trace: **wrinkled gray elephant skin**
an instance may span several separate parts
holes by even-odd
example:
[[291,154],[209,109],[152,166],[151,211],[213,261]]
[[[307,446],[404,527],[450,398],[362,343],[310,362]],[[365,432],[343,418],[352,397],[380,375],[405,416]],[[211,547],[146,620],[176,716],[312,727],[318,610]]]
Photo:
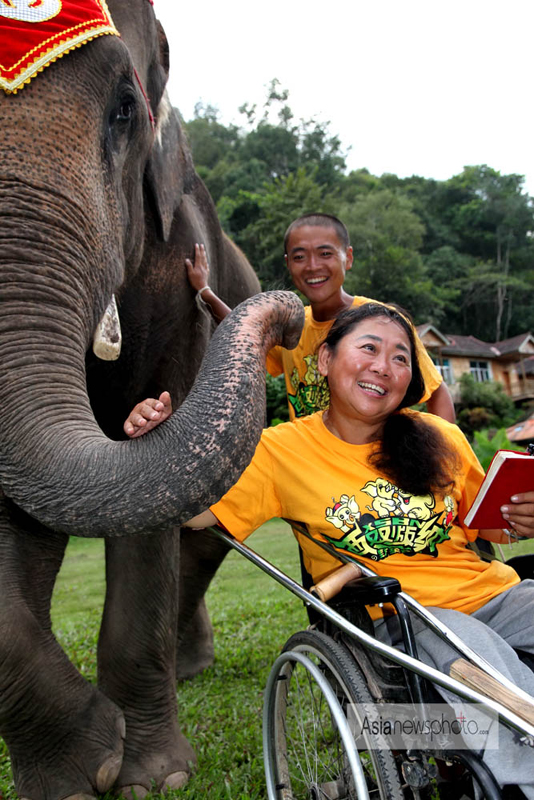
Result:
[[[264,354],[275,343],[295,344],[303,321],[301,303],[290,293],[267,293],[242,302],[216,331],[202,360],[211,332],[210,320],[196,308],[183,265],[196,240],[205,242],[212,270],[211,284],[231,307],[258,291],[258,283],[246,260],[221,232],[210,197],[195,172],[178,120],[164,93],[169,63],[165,37],[147,0],[109,1],[109,8],[122,37],[102,36],[54,63],[15,96],[0,96],[2,135],[0,162],[0,486],[0,731],[8,745],[18,794],[31,800],[54,800],[121,789],[141,797],[155,784],[163,789],[181,785],[195,756],[178,726],[175,675],[178,605],[178,567],[186,562],[182,628],[203,625],[201,595],[222,552],[200,533],[181,551],[175,527],[222,496],[249,461],[263,425]],[[50,630],[50,599],[69,535],[106,536],[106,599],[98,650],[98,688],[86,682],[71,665]],[[168,388],[179,408],[166,423],[147,436],[124,442],[121,423],[135,402]],[[123,332],[122,356],[114,363],[97,363],[89,351],[94,332],[113,294],[117,297]],[[134,67],[148,96],[156,121],[155,134]],[[199,645],[195,658],[207,657]]]

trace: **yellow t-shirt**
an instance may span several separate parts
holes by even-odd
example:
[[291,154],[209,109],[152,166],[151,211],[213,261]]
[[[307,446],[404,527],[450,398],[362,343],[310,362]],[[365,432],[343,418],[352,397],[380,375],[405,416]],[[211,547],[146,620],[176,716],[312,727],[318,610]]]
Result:
[[[458,454],[461,467],[453,490],[445,498],[431,494],[420,497],[411,496],[379,474],[367,461],[376,444],[353,445],[338,439],[324,425],[321,412],[264,430],[252,461],[237,483],[212,509],[218,520],[239,540],[243,540],[264,522],[273,517],[284,517],[305,523],[312,535],[365,562],[378,574],[398,578],[404,590],[425,606],[438,606],[470,613],[519,581],[516,571],[498,561],[485,562],[465,546],[476,538],[477,531],[466,529],[461,523],[477,492],[483,477],[483,470],[460,429],[436,416],[412,411],[405,412],[421,416],[428,424],[436,425]],[[298,534],[306,568],[316,583],[340,565],[340,561]],[[374,606],[370,612],[375,618],[383,613]]]
[[[318,322],[313,318],[311,306],[305,306],[305,321],[300,341],[295,349],[290,350],[280,347],[272,348],[267,357],[267,370],[274,377],[284,372],[288,400],[290,420],[311,414],[328,406],[329,402],[329,393],[326,380],[317,370],[317,350],[333,324],[333,320]],[[427,400],[441,384],[442,378],[432,362],[423,344],[414,329],[418,359],[425,385],[425,392],[420,402]],[[355,296],[352,307],[357,307],[369,302],[376,302],[362,296]]]

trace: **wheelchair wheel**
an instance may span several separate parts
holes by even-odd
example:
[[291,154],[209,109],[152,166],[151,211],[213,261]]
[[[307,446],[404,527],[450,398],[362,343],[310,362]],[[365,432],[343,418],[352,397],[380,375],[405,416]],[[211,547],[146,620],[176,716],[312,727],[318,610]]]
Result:
[[[264,735],[265,765],[268,785],[275,787],[273,797],[283,800],[354,800],[360,797],[380,798],[384,800],[402,800],[403,794],[395,760],[390,750],[372,749],[371,734],[365,734],[357,740],[360,773],[367,791],[358,791],[358,781],[350,765],[349,755],[323,690],[301,663],[287,660],[277,668],[277,674],[269,683],[265,698]],[[324,634],[314,631],[305,631],[293,635],[285,645],[284,652],[300,653],[316,665],[333,691],[351,730],[355,729],[360,704],[374,704],[362,674],[347,650]]]

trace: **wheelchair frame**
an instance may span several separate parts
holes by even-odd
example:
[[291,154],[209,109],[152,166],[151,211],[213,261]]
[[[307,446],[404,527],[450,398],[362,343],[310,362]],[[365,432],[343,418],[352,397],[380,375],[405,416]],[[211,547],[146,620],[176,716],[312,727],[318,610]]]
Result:
[[[332,608],[246,545],[240,542],[218,527],[212,527],[213,531],[231,547],[257,566],[295,595],[337,631],[340,631],[365,649],[372,651],[405,669],[409,693],[415,701],[424,703],[422,686],[425,680],[449,690],[464,700],[480,704],[498,716],[499,721],[517,732],[523,744],[534,746],[534,725],[498,701],[470,687],[450,676],[418,660],[409,622],[404,634],[407,653],[379,641]],[[300,648],[285,650],[276,660],[271,670],[266,689],[263,720],[263,742],[267,789],[269,800],[291,800],[295,796],[279,780],[273,760],[273,718],[278,712],[276,708],[278,684],[286,679],[295,665],[304,670],[309,680],[315,682],[326,701],[331,717],[335,722],[343,743],[345,771],[350,770],[351,793],[343,796],[354,798],[369,798],[368,785],[350,727],[329,679],[306,653],[307,645],[301,642]],[[526,701],[532,706],[532,698],[513,684],[467,645],[452,631],[410,596],[400,590],[393,599],[387,596],[374,602],[393,602],[400,615],[408,617],[405,609],[409,608],[468,661],[496,681],[520,701]],[[488,800],[499,800],[503,796],[495,780],[480,757],[466,750],[455,754],[472,773]],[[377,578],[376,573],[366,565],[348,555],[337,552],[331,546],[312,537],[300,523],[290,520],[286,520],[292,527],[343,562],[356,564],[364,576]],[[305,796],[319,800],[342,796],[330,793],[318,785]],[[407,775],[403,767],[403,774],[412,788],[412,797],[422,797],[417,789],[419,777]],[[436,756],[446,761],[452,759],[451,753],[444,751]],[[381,792],[380,797],[389,798],[390,794]],[[361,671],[355,656],[351,654],[357,667]],[[329,660],[325,657],[324,664],[329,667]],[[405,796],[397,793],[391,797]]]

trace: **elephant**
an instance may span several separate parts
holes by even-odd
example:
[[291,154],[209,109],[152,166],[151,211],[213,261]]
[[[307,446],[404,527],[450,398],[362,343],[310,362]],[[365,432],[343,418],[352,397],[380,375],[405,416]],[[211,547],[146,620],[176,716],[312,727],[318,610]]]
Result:
[[[205,533],[191,532],[181,543],[176,532],[180,524],[219,499],[238,477],[251,458],[264,421],[265,354],[274,345],[295,346],[303,323],[302,303],[290,292],[257,293],[259,285],[247,260],[221,231],[210,195],[196,173],[179,118],[165,92],[169,61],[166,39],[150,0],[108,0],[109,11],[121,36],[101,35],[52,63],[14,95],[0,92],[3,144],[0,156],[0,397],[3,419],[0,429],[0,731],[9,749],[17,794],[30,800],[60,800],[114,790],[142,798],[153,784],[162,791],[183,785],[196,756],[179,728],[176,701],[176,641],[184,645],[188,627],[193,643],[185,671],[193,671],[206,655],[193,647],[197,624],[209,642],[201,596],[224,552]],[[87,683],[68,660],[51,631],[50,601],[69,535],[104,537],[106,553],[106,596],[98,647],[98,686]],[[185,274],[184,257],[191,256],[195,240],[205,243],[212,270],[211,285],[234,310],[213,334],[211,322],[196,304]],[[164,424],[139,439],[125,440],[121,423],[138,399],[169,388],[177,410]],[[90,345],[113,296],[117,301],[123,336],[119,359],[97,362]],[[178,587],[181,571],[187,578],[185,590]],[[177,634],[179,605],[182,632]]]

